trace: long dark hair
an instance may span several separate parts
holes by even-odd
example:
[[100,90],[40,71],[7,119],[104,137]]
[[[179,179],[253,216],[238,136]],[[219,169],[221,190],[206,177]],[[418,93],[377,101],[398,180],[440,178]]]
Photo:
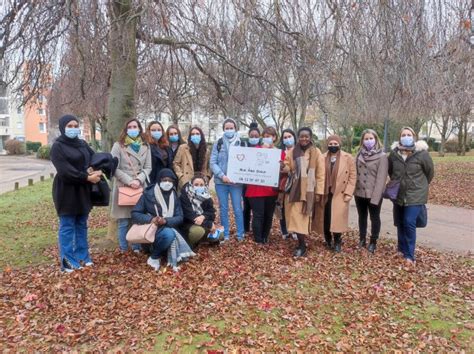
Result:
[[294,144],[298,143],[297,142],[297,140],[295,132],[291,129],[287,128],[288,129],[284,129],[281,134],[280,145],[279,144],[280,149],[285,150],[286,150],[286,146],[285,146],[283,141],[283,137],[285,133],[289,133],[293,136],[294,140]]
[[[151,121],[153,122],[148,123],[146,130],[146,135],[145,133],[146,141],[151,145],[158,145],[160,149],[161,149],[165,148],[169,146],[169,141],[168,143],[167,135],[162,124],[160,122],[156,121]],[[162,132],[162,136],[157,142],[151,135],[151,127],[156,124],[161,127]]]
[[142,138],[143,142],[146,142],[143,129],[141,124],[139,120],[135,118],[128,120],[125,124],[119,137],[118,141],[121,146],[124,146],[126,137],[127,137],[127,125],[134,121],[137,123],[139,130],[139,136]]
[[[188,144],[191,154],[193,162],[193,167],[195,172],[201,172],[205,169],[206,160],[207,146],[204,133],[200,127],[195,126],[190,129],[188,137]],[[193,142],[192,144],[191,138],[191,134],[193,130],[197,130],[201,135],[201,139],[200,143],[197,148]]]

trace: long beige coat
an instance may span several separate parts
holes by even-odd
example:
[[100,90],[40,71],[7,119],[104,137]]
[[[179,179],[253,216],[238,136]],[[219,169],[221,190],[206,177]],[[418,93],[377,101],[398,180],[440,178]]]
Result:
[[[111,200],[111,216],[116,219],[123,218],[130,218],[133,206],[118,206],[118,187],[129,185],[134,179],[138,179],[141,182],[143,189],[146,185],[148,176],[152,170],[151,151],[148,145],[144,144],[143,143],[138,153],[133,150],[129,146],[125,148],[120,146],[120,145],[117,141],[113,146],[111,152],[113,156],[118,158],[119,162],[114,177],[114,182]],[[129,156],[133,169],[130,164],[126,154]],[[136,172],[137,176],[134,175],[133,168]]]
[[[311,227],[312,215],[306,215],[302,213],[304,202],[289,202],[289,197],[287,193],[285,196],[285,215],[287,230],[291,233],[298,233],[306,235],[310,233]],[[315,157],[316,161],[316,168],[315,175],[316,183],[314,193],[321,195],[324,193],[324,186],[325,172],[324,161],[321,157],[321,153],[319,149],[315,147],[316,151]],[[296,169],[296,165],[293,156],[293,149],[287,153],[285,159],[285,166],[284,168],[285,172],[295,173]],[[309,155],[309,148],[305,153],[304,158],[309,166],[310,153]]]
[[[336,186],[332,201],[331,212],[331,220],[330,231],[336,233],[342,233],[348,231],[349,209],[349,202],[344,202],[344,195],[354,196],[353,195],[356,183],[356,170],[353,156],[341,150],[339,168],[336,179]],[[327,198],[326,195],[322,202],[317,203],[315,217],[313,221],[313,230],[320,234],[324,234],[324,203]],[[328,153],[322,155],[324,161]]]
[[[185,184],[191,180],[195,173],[193,165],[192,157],[190,149],[188,144],[183,144],[179,146],[173,162],[173,169],[178,178],[178,186],[180,190]],[[204,171],[201,172],[210,180],[211,175],[209,169],[209,152],[207,149],[205,157]]]

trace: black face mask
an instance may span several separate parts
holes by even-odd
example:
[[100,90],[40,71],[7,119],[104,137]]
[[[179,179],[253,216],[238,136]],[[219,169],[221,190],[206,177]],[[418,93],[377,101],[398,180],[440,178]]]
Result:
[[328,149],[329,152],[333,153],[333,154],[338,152],[340,148],[339,146],[329,146]]

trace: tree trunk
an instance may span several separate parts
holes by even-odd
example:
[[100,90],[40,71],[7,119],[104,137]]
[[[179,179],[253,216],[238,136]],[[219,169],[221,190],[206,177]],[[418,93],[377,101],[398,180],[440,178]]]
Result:
[[96,137],[96,120],[91,118],[89,118],[90,128],[90,138],[91,144],[93,149],[96,150],[99,148],[98,143]]
[[[136,27],[136,23],[137,19],[133,10],[133,0],[113,0],[109,6],[109,13],[111,21],[111,26],[109,34],[109,45],[111,65],[111,75],[108,101],[107,118],[107,128],[106,135],[103,139],[103,150],[110,151],[112,145],[117,140],[126,121],[134,117],[135,109],[135,89],[137,70]],[[110,239],[116,239],[117,229],[117,223],[115,219],[109,218],[108,233],[107,237]]]
[[113,0],[110,5],[109,10],[111,21],[111,27],[109,37],[109,43],[111,66],[111,84],[109,89],[107,131],[107,139],[104,146],[105,150],[109,151],[114,141],[116,141],[126,121],[134,117],[135,109],[135,89],[137,70],[136,27],[137,18],[133,8],[133,0]]

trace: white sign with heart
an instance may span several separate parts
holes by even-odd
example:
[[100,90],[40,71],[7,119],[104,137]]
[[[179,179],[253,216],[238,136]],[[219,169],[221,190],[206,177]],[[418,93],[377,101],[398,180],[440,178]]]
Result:
[[230,146],[227,170],[227,175],[233,182],[238,183],[278,187],[281,155],[281,150],[276,148],[269,149],[265,148],[255,148],[235,146]]

